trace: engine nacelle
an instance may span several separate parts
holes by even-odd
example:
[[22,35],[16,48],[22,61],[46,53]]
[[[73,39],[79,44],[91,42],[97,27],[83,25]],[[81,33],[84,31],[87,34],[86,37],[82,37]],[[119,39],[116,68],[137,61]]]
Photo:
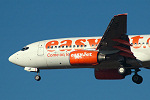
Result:
[[81,50],[79,51],[75,51],[71,52],[69,58],[70,56],[70,64],[73,65],[96,65],[100,63],[100,61],[105,60],[105,55],[100,54],[98,51],[93,51],[85,50]]
[[107,80],[108,79],[113,79],[111,80],[116,79],[123,79],[126,77],[122,75],[121,76],[118,72],[118,69],[95,69],[95,78],[98,79],[103,79]]

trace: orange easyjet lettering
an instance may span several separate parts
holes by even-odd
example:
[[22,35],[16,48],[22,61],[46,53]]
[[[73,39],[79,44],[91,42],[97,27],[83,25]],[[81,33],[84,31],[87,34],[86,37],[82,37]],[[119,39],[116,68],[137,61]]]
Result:
[[130,38],[132,39],[133,47],[134,48],[136,49],[141,47],[142,45],[143,44],[139,44],[139,39],[143,39],[143,37],[137,36]]
[[99,43],[101,39],[87,39],[87,41],[88,41],[90,46],[92,47],[92,45],[95,45]]
[[[59,43],[61,43],[60,47],[64,46],[68,46],[68,47],[72,45],[72,40],[64,40]],[[59,50],[62,51],[66,51],[64,50],[70,51],[72,49],[66,49],[68,48],[64,49],[63,48]]]
[[51,46],[55,46],[58,45],[58,41],[54,40],[55,41],[51,41],[46,44],[46,49],[51,52],[55,51],[56,50],[52,50],[51,47]]
[[75,41],[75,44],[81,46],[82,45],[86,45],[82,42],[86,42],[86,39],[79,39]]
[[150,46],[149,42],[150,38],[148,38],[147,41],[149,48]]
[[[45,48],[46,46],[47,51],[51,52],[55,51],[54,47],[52,46],[58,46],[59,44],[59,50],[62,51],[66,51],[64,50],[71,51],[72,49],[72,40],[63,40],[59,42],[56,40],[52,40],[54,41],[50,41],[46,44]],[[89,44],[91,48],[92,47],[94,46],[94,47],[101,41],[100,37],[99,39],[86,39],[88,40],[84,39],[78,39],[75,41],[75,45],[78,45],[80,48],[76,48],[75,50],[77,50],[81,49],[81,48],[81,44],[83,48],[84,47],[86,40]],[[136,36],[132,37],[130,41],[132,41],[133,44],[133,48],[137,49],[141,47],[142,45],[143,44],[139,44],[139,40],[144,38],[142,37],[139,35],[140,36]],[[148,38],[147,41],[149,47],[150,47],[150,43],[149,45],[150,38]],[[146,46],[143,46],[143,48],[146,48]],[[49,56],[51,56],[50,54]]]

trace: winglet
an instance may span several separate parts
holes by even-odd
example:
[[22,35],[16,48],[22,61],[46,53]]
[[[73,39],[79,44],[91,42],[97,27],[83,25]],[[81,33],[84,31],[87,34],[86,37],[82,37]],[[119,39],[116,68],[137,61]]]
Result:
[[114,16],[120,16],[129,14],[127,13],[123,13],[125,14],[120,14]]

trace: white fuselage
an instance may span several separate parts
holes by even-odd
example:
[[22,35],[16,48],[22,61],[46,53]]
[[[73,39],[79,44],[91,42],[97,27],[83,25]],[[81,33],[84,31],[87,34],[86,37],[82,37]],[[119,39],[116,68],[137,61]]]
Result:
[[[72,68],[78,68],[74,66],[72,66],[69,61],[69,56],[70,52],[77,50],[95,50],[101,38],[102,37],[77,37],[75,38],[64,38],[60,39],[46,40],[33,43],[26,46],[25,49],[19,51],[12,55],[9,59],[12,63],[16,64],[23,67],[30,67],[42,69],[53,69]],[[150,39],[150,35],[131,35],[130,37],[129,35],[130,43],[134,46],[131,46],[131,50],[136,58],[141,61],[144,62],[149,62],[150,60],[150,45],[149,41]],[[84,66],[84,68],[89,68],[89,66]],[[77,67],[79,68],[80,68],[79,66]],[[82,66],[81,68],[83,68]]]

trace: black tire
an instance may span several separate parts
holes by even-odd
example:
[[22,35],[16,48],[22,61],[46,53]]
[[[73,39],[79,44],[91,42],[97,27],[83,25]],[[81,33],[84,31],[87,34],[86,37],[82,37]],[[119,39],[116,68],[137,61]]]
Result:
[[42,78],[38,75],[36,75],[35,78],[36,81],[40,81],[41,79]]
[[143,82],[143,78],[139,75],[133,75],[132,80],[133,82],[137,84],[141,84]]

